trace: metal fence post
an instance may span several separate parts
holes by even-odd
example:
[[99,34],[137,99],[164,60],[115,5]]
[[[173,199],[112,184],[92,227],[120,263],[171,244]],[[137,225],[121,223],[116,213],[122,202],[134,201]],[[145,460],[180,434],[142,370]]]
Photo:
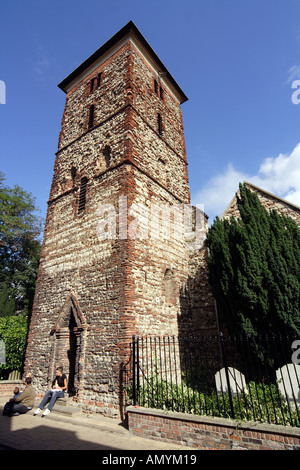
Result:
[[137,405],[139,394],[139,387],[140,389],[139,382],[139,337],[134,335],[132,337],[132,349],[133,347],[132,354],[133,369],[132,374],[132,383],[133,405]]
[[227,383],[229,402],[230,404],[231,416],[233,420],[235,417],[233,403],[231,390],[229,376],[227,363],[225,347],[224,341],[224,337],[222,332],[220,332],[220,336],[221,346],[222,357],[223,365],[225,369],[225,374]]
[[134,407],[136,404],[136,360],[135,355],[136,357],[135,344],[135,337],[133,334],[132,339],[132,360],[133,364],[132,371],[132,384],[133,402]]
[[140,404],[140,379],[139,366],[140,368],[139,359],[139,336],[137,336],[136,339],[136,398],[137,404]]

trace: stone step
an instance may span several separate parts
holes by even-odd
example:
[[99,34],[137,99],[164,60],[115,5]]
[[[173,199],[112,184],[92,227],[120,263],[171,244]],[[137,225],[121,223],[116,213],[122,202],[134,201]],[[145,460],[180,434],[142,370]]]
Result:
[[54,412],[70,416],[73,416],[79,413],[81,413],[81,408],[79,407],[73,406],[73,401],[72,397],[66,397],[62,398],[58,398],[52,410],[52,412]]
[[[53,406],[51,414],[56,413],[61,414],[59,415],[73,416],[78,414],[81,413],[81,408],[77,406],[73,406],[73,402],[72,398],[66,397],[62,398],[58,398]],[[36,400],[34,408],[35,409],[37,408],[40,402]],[[47,408],[47,404],[45,408],[46,409]]]
[[64,406],[73,406],[71,405],[73,400],[72,399],[72,398],[65,397],[63,398],[58,398],[56,401],[55,405]]
[[58,414],[67,416],[71,417],[81,413],[81,408],[72,406],[63,405],[56,403],[55,404],[52,410],[51,414]]

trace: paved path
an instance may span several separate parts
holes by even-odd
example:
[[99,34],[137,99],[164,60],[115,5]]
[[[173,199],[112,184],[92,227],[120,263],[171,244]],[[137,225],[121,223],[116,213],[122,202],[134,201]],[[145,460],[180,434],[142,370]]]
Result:
[[135,436],[125,428],[121,424],[118,420],[93,415],[88,417],[82,413],[70,417],[55,413],[54,408],[51,414],[43,418],[39,415],[33,417],[33,411],[29,411],[27,414],[14,417],[2,416],[2,411],[7,398],[0,396],[0,450],[85,450],[128,451],[132,450],[169,451],[174,450],[183,452],[191,449],[184,446],[171,444],[157,440],[148,439]]

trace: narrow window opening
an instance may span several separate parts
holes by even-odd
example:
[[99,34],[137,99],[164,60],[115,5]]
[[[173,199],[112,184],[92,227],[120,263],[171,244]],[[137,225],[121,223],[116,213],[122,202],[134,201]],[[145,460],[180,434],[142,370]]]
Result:
[[91,105],[89,109],[89,118],[88,127],[91,128],[93,127],[94,119],[94,105]]
[[106,166],[108,167],[110,166],[111,158],[111,150],[109,146],[107,144],[103,150],[103,154],[105,158]]
[[157,116],[158,131],[159,135],[162,135],[162,118],[160,113],[158,113]]
[[160,85],[160,96],[161,100],[164,100],[164,91],[162,87]]
[[158,84],[156,80],[154,78],[154,90],[157,95],[158,95]]
[[78,210],[78,214],[82,213],[85,209],[86,201],[86,196],[87,184],[88,180],[87,177],[82,177],[84,178],[81,178],[80,190],[79,199]]
[[73,181],[73,185],[74,184],[76,176],[76,168],[73,166],[72,165],[71,172],[71,176]]
[[91,93],[101,85],[102,73],[103,72],[99,72],[98,75],[92,78],[89,83],[90,83],[90,91]]
[[91,93],[94,89],[94,79],[95,78],[91,79],[90,84],[90,91]]

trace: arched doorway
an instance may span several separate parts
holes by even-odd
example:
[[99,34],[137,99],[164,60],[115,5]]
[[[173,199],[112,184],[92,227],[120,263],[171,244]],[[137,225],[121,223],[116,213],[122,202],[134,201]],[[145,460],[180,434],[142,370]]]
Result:
[[86,326],[84,317],[82,313],[75,295],[71,293],[58,313],[58,318],[56,323],[51,332],[53,339],[52,359],[49,372],[51,377],[54,376],[56,367],[62,366],[64,371],[68,378],[68,396],[78,396],[83,387],[83,370]]
[[77,381],[78,368],[77,363],[79,361],[78,354],[78,337],[76,329],[76,323],[72,307],[71,306],[69,324],[68,328],[69,332],[69,348],[67,352],[68,356],[68,369],[69,367],[68,376],[68,393],[70,397],[76,394],[76,389],[75,384]]

